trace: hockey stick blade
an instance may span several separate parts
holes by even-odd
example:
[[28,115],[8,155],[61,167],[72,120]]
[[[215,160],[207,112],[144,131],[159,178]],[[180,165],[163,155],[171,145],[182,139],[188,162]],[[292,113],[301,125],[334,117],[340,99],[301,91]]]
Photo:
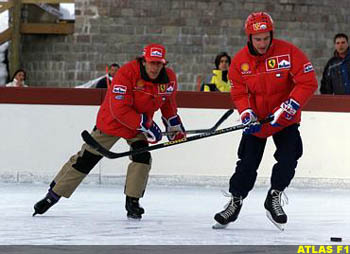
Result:
[[225,113],[217,122],[210,130],[209,132],[213,132],[213,131],[217,130],[218,127],[231,115],[234,111],[233,109],[229,109],[229,110],[225,112]]
[[[186,134],[198,134],[207,132],[211,132],[215,131],[228,117],[235,111],[232,109],[230,109],[223,114],[225,115],[222,115],[213,127],[206,129],[187,130],[186,129]],[[170,135],[176,133],[174,132],[162,132],[162,135]]]
[[[204,133],[197,135],[177,140],[158,144],[151,146],[138,149],[120,153],[115,153],[105,148],[100,144],[90,135],[88,131],[84,130],[81,135],[86,144],[93,148],[105,157],[112,159],[128,156],[164,148],[189,142],[209,137],[223,134],[242,129],[246,127],[242,124],[222,129],[209,133]],[[259,122],[262,124],[270,122],[273,120],[273,117],[269,117]]]

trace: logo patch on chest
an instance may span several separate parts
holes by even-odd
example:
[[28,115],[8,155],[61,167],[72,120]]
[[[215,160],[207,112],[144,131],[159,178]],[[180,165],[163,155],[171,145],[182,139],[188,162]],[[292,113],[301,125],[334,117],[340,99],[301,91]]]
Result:
[[271,58],[273,59],[269,59],[268,62],[267,60],[268,66],[270,69],[275,69],[277,66],[277,60],[275,58]]
[[267,59],[266,60],[266,71],[272,71],[282,69],[286,69],[291,67],[290,55],[288,54],[286,55],[275,56]]
[[163,84],[159,84],[158,87],[158,94],[170,94],[174,91],[175,87],[175,82],[173,81],[169,82],[171,83]]
[[161,84],[158,86],[158,90],[159,94],[165,93],[166,92],[167,84]]
[[241,73],[244,74],[250,74],[251,72],[250,67],[248,63],[242,63],[240,67],[241,67]]
[[143,80],[138,80],[136,83],[135,89],[138,90],[144,90],[145,85]]
[[121,94],[126,94],[127,88],[126,86],[122,85],[114,85],[113,88],[112,92],[114,93]]

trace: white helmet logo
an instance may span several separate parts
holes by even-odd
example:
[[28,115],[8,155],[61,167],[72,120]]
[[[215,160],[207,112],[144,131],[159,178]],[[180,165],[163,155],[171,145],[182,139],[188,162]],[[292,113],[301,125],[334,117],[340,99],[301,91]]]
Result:
[[253,24],[253,29],[256,31],[264,30],[267,29],[267,24],[264,22],[260,22]]
[[162,51],[161,49],[156,48],[152,48],[151,50],[151,54],[149,55],[157,57],[162,57],[163,56]]

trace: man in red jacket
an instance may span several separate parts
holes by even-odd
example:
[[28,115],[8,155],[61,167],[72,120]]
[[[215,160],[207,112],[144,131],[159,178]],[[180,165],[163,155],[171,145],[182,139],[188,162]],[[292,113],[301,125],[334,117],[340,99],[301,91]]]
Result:
[[[229,190],[231,197],[226,209],[216,214],[214,218],[217,223],[214,227],[224,227],[229,223],[235,221],[239,214],[243,200],[253,188],[257,175],[257,171],[263,155],[267,138],[272,136],[276,149],[274,156],[277,162],[272,168],[271,185],[264,204],[269,219],[279,228],[283,231],[283,226],[287,221],[287,216],[283,210],[281,202],[283,192],[293,179],[298,160],[302,154],[302,142],[298,128],[301,118],[301,110],[318,86],[312,64],[301,50],[289,43],[281,40],[274,39],[274,25],[271,16],[263,11],[250,14],[245,23],[245,30],[248,40],[247,45],[236,54],[229,69],[229,78],[231,82],[231,97],[240,114],[242,123],[247,126],[244,130],[238,150],[238,160],[235,172],[231,178]],[[272,115],[273,119],[270,124],[261,125],[258,121]]]
[[[161,44],[149,44],[144,48],[143,56],[126,64],[119,69],[108,90],[105,98],[98,112],[96,125],[91,134],[100,144],[109,149],[121,138],[126,140],[132,150],[148,147],[149,143],[155,143],[162,139],[161,130],[153,120],[154,113],[160,109],[162,114],[162,119],[168,131],[174,133],[168,136],[168,140],[177,140],[185,137],[185,131],[180,118],[177,114],[177,107],[175,99],[177,88],[176,74],[170,69],[166,67],[167,62],[165,58],[166,50]],[[59,200],[61,196],[69,198],[81,182],[99,161],[103,157],[96,151],[84,143],[80,152],[73,156],[69,160],[58,173],[52,182],[45,198],[36,203],[34,207],[34,214],[43,214]],[[127,217],[140,220],[145,210],[139,205],[139,200],[144,194],[151,166],[151,155],[149,151],[131,156],[131,161],[127,170],[125,188]]]

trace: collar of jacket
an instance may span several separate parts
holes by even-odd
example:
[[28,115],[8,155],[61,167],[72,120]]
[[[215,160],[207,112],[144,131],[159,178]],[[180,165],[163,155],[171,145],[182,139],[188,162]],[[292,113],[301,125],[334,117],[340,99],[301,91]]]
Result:
[[214,75],[218,77],[219,80],[224,80],[222,81],[226,82],[228,81],[227,76],[228,72],[227,70],[225,71],[215,69],[215,70],[212,71]]
[[139,61],[140,67],[141,78],[146,81],[149,82],[151,82],[157,84],[162,84],[169,83],[169,78],[166,72],[166,71],[165,67],[162,68],[158,76],[155,80],[150,79],[148,75],[144,66],[141,61]]
[[[350,52],[349,48],[350,49],[348,46],[347,51],[347,52],[344,58],[344,59],[349,57]],[[341,58],[339,55],[339,54],[335,49],[333,55],[334,53],[334,57]]]
[[269,47],[269,48],[266,53],[262,55],[257,53],[256,52],[253,47],[251,43],[249,42],[247,43],[247,47],[250,57],[254,58],[257,61],[263,61],[271,56],[274,50],[275,45],[274,40],[273,38]]

